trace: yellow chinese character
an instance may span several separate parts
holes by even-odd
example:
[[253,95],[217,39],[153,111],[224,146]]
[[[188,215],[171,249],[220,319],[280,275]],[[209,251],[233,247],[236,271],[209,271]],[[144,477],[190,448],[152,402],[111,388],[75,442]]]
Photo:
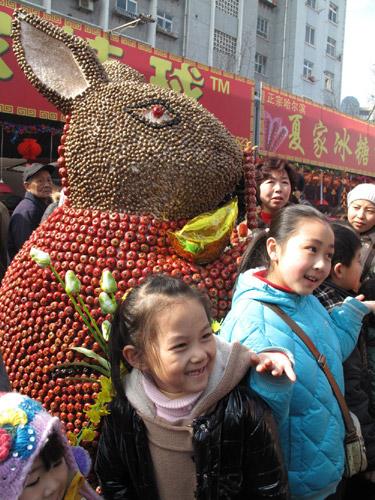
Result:
[[299,111],[301,114],[305,114],[306,112],[305,108],[305,104],[303,103],[299,103]]
[[289,98],[284,98],[284,107],[288,110],[292,109],[291,108],[291,102]]
[[325,126],[321,120],[315,124],[313,131],[313,150],[316,157],[319,158],[321,157],[322,153],[327,153],[327,149],[325,146],[326,141],[326,137],[325,136],[328,131],[327,127]]
[[[97,36],[93,39],[89,39],[81,37],[84,40],[96,51],[99,61],[102,62],[106,61],[110,56],[121,58],[123,55],[123,49],[116,46],[110,44],[108,38]],[[74,30],[71,26],[65,25],[62,29],[69,34],[74,34]]]
[[357,159],[358,164],[361,165],[361,164],[367,166],[368,164],[369,152],[369,148],[368,141],[367,137],[362,137],[361,133],[360,136],[357,142],[356,146],[355,155]]
[[289,133],[289,148],[293,150],[297,150],[304,154],[304,150],[301,144],[301,123],[302,115],[296,114],[294,115],[289,115],[289,119],[292,123],[292,131],[290,135]]
[[267,103],[272,104],[274,104],[274,95],[270,93],[269,93],[267,97]]
[[109,43],[108,39],[100,36],[96,36],[95,39],[90,39],[86,40],[89,44],[97,53],[99,61],[102,62],[106,61],[111,55],[120,59],[123,55],[123,49],[120,48]]
[[150,78],[150,83],[166,88],[169,88],[176,91],[176,92],[183,93],[197,100],[204,94],[200,87],[204,87],[204,79],[196,66],[191,66],[187,63],[182,63],[180,69],[173,68],[172,62],[155,56],[150,56],[150,64],[155,70],[155,75]]
[[[11,36],[11,16],[3,12],[0,12],[0,36],[4,35]],[[10,79],[13,75],[13,73],[6,63],[0,58],[0,80],[5,80]],[[1,38],[0,39],[0,56],[8,51],[9,46],[8,42]]]
[[283,106],[283,100],[282,96],[278,95],[276,95],[275,98],[275,102],[276,106],[281,107]]
[[297,102],[293,101],[291,103],[291,110],[294,112],[298,112],[299,109],[298,104]]
[[352,153],[351,149],[350,149],[348,144],[350,140],[350,136],[348,133],[346,128],[343,128],[344,133],[342,138],[338,132],[335,133],[335,137],[334,152],[336,154],[338,153],[340,156],[342,161],[345,161],[345,154],[351,155]]

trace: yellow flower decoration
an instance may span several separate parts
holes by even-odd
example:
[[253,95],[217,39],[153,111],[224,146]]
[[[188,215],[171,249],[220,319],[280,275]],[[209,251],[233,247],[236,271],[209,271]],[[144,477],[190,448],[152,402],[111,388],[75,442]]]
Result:
[[95,432],[93,429],[89,428],[84,428],[82,431],[82,433],[81,440],[90,442],[94,440],[95,438]]
[[77,435],[72,432],[68,432],[67,435],[67,437],[71,446],[76,446],[78,443]]
[[86,413],[90,420],[93,424],[97,424],[99,423],[101,418],[101,414],[100,409],[94,406],[93,406],[88,410],[87,409]]
[[1,412],[0,417],[0,425],[1,427],[7,424],[13,426],[26,425],[28,421],[28,418],[26,413],[22,409],[16,408],[18,409],[5,409],[7,410]]
[[113,396],[112,391],[112,386],[111,379],[107,377],[103,376],[102,375],[99,379],[102,389],[99,393],[96,399],[98,403],[102,404],[107,403],[111,401]]

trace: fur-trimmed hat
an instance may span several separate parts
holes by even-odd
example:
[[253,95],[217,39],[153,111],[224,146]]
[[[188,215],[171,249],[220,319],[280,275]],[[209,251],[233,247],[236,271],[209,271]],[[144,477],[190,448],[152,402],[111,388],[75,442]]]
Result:
[[365,200],[369,201],[375,205],[375,184],[367,183],[358,185],[349,192],[347,196],[347,203],[348,207],[353,202],[357,200]]
[[[57,417],[53,417],[37,402],[25,396],[15,392],[0,393],[0,486],[1,498],[12,500],[18,499],[23,490],[25,480],[32,467],[34,461],[47,443],[49,437],[53,431],[57,432],[64,448],[64,457],[69,469],[74,473],[79,471],[73,452],[62,430],[60,421]],[[81,449],[86,456],[86,461],[91,462],[87,453]],[[86,465],[86,471],[91,467]]]

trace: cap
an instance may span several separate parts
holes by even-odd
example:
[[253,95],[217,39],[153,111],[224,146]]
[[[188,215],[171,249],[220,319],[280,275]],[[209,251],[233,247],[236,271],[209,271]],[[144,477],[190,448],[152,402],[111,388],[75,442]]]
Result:
[[46,170],[52,175],[55,169],[54,165],[50,164],[33,163],[29,166],[26,166],[24,171],[23,174],[23,182],[27,182],[32,176],[36,174],[40,171],[42,170]]
[[357,200],[365,200],[369,201],[375,205],[375,184],[367,183],[358,185],[349,192],[347,196],[347,204],[348,206],[353,202]]

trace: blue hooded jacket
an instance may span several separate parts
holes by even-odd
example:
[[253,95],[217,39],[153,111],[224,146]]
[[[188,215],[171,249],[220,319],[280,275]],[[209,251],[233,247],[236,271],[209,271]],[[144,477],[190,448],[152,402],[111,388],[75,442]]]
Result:
[[221,335],[230,342],[239,341],[257,352],[265,348],[280,346],[287,349],[294,355],[297,380],[294,385],[286,385],[277,379],[257,374],[253,369],[249,385],[272,407],[278,421],[281,445],[283,449],[289,476],[290,487],[293,499],[323,500],[335,491],[344,471],[344,444],[345,429],[340,409],[327,379],[317,362],[306,346],[282,319],[258,301],[268,302],[280,306],[309,336],[319,351],[326,356],[328,364],[340,388],[344,392],[344,384],[342,363],[354,349],[360,329],[363,316],[368,313],[368,307],[350,296],[341,306],[334,308],[330,315],[313,295],[302,296],[277,289],[258,278],[251,270],[239,276],[232,303],[232,308],[221,327]]

